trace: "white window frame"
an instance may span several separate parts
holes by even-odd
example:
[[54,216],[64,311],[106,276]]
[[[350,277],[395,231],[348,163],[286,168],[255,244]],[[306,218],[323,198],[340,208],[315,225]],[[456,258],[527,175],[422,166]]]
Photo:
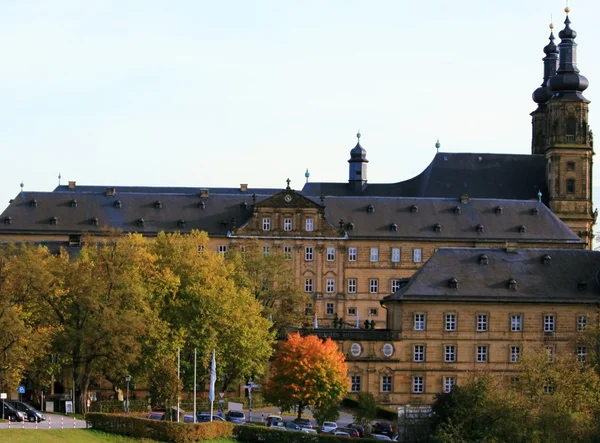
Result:
[[511,314],[511,325],[510,323],[511,332],[522,332],[523,328],[523,315],[521,314]]
[[334,303],[327,303],[326,306],[326,315],[334,315],[334,312],[335,308]]
[[444,317],[444,327],[446,332],[455,332],[457,329],[457,314],[455,313],[445,313]]
[[391,292],[393,293],[397,292],[400,288],[400,279],[392,279],[391,282]]
[[329,293],[334,293],[335,291],[335,279],[327,279],[326,282],[326,292]]
[[335,261],[335,247],[328,247],[327,249],[327,253],[326,257],[327,261],[331,262]]
[[521,353],[521,346],[515,345],[511,345],[510,347],[510,351],[509,362],[512,363],[518,363]]
[[263,227],[263,231],[270,231],[271,229],[271,218],[267,217],[265,217],[262,219]]
[[305,303],[305,315],[313,315],[313,303]]
[[286,260],[292,260],[292,247],[290,246],[284,246],[283,249],[284,256]]
[[477,345],[476,348],[476,362],[479,363],[487,363],[488,361],[488,346],[486,345]]
[[370,250],[370,262],[378,262],[379,260],[379,248],[375,247],[371,247]]
[[546,346],[545,348],[547,356],[547,362],[550,363],[554,362],[555,358],[555,350],[553,346]]
[[556,316],[553,314],[544,314],[543,321],[544,334],[545,333],[552,333],[556,331]]
[[226,254],[227,252],[227,245],[219,245],[218,248],[218,253],[222,255]]
[[392,248],[391,251],[391,262],[395,263],[399,263],[401,260],[401,255],[400,248]]
[[356,262],[357,260],[357,248],[355,247],[352,247],[348,248],[348,261],[352,262]]
[[351,387],[350,392],[360,392],[361,390],[361,376],[359,375],[354,375],[350,376]]
[[457,359],[457,349],[456,345],[444,345],[444,362],[447,363],[455,363]]
[[426,351],[425,349],[425,345],[421,344],[417,344],[419,345],[413,345],[413,362],[418,363],[426,362],[425,361],[425,355]]
[[583,345],[578,345],[576,348],[576,355],[579,362],[583,363],[586,361],[587,351],[587,347]]
[[377,316],[378,314],[378,309],[376,308],[368,308],[368,315],[373,316]]
[[444,386],[443,387],[443,392],[445,393],[449,393],[456,384],[456,377],[454,376],[444,376],[443,379]]
[[476,315],[476,331],[479,332],[488,332],[488,314],[486,313],[479,313],[477,314]]
[[284,218],[283,229],[285,231],[292,231],[293,225],[292,218]]
[[311,246],[306,246],[305,249],[305,261],[313,261],[314,259],[314,248]]
[[382,375],[381,380],[381,392],[384,393],[389,393],[393,391],[393,377],[390,375]]
[[577,326],[576,328],[577,332],[582,332],[586,330],[587,326],[587,316],[582,314],[577,316]]
[[413,262],[416,263],[421,263],[422,261],[422,248],[414,248],[413,251]]
[[268,246],[263,246],[263,256],[269,255],[270,251],[270,247]]
[[369,293],[379,293],[379,280],[377,279],[369,279]]
[[426,314],[424,313],[414,313],[413,318],[413,330],[418,331],[425,331],[426,329]]
[[415,394],[423,394],[425,391],[424,377],[422,376],[412,376],[412,393]]
[[347,281],[347,292],[350,293],[356,293],[357,291],[357,279],[353,278],[349,278]]
[[314,219],[312,218],[307,218],[305,221],[305,227],[307,232],[313,232],[314,230]]
[[306,278],[305,281],[305,292],[307,293],[311,293],[314,291],[314,287],[313,280],[312,278]]

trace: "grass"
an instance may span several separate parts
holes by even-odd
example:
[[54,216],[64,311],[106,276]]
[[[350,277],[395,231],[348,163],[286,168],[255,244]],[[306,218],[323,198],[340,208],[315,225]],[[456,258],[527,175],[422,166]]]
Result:
[[[33,442],[38,443],[157,443],[156,440],[146,439],[136,439],[97,431],[82,429],[58,430],[42,430],[0,429],[0,442],[21,443],[29,443]],[[213,440],[206,440],[207,443],[235,443],[237,440],[222,438]]]

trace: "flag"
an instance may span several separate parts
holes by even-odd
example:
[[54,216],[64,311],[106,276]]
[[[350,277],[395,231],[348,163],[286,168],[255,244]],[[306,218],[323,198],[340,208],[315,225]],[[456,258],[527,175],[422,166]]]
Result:
[[211,365],[210,372],[210,380],[209,399],[212,403],[214,401],[215,397],[215,391],[216,373],[216,369],[215,350],[213,350]]
[[315,312],[313,327],[314,325],[314,329],[318,329],[318,322],[317,313]]
[[357,329],[360,328],[359,321],[359,317],[358,310],[357,308],[356,315],[356,327]]

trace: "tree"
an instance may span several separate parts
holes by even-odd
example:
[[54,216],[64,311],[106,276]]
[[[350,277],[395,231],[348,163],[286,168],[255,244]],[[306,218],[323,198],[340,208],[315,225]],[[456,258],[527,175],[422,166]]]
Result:
[[278,351],[272,365],[272,376],[267,383],[265,395],[266,399],[286,409],[297,408],[299,419],[306,407],[323,410],[338,402],[349,389],[349,380],[347,374],[347,366],[344,356],[338,349],[337,345],[330,338],[324,341],[313,335],[302,337],[299,333],[288,335],[287,341],[280,343]]
[[353,413],[354,418],[354,422],[359,424],[366,428],[371,422],[375,419],[377,411],[377,403],[372,393],[364,392],[360,392],[357,397],[357,406]]

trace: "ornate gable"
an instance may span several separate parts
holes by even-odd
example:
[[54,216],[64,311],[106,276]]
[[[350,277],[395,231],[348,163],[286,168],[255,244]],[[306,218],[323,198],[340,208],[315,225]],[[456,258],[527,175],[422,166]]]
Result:
[[284,190],[255,204],[253,208],[269,208],[282,210],[286,208],[291,209],[313,209],[323,214],[325,207],[316,203],[312,200],[293,190],[288,187]]

